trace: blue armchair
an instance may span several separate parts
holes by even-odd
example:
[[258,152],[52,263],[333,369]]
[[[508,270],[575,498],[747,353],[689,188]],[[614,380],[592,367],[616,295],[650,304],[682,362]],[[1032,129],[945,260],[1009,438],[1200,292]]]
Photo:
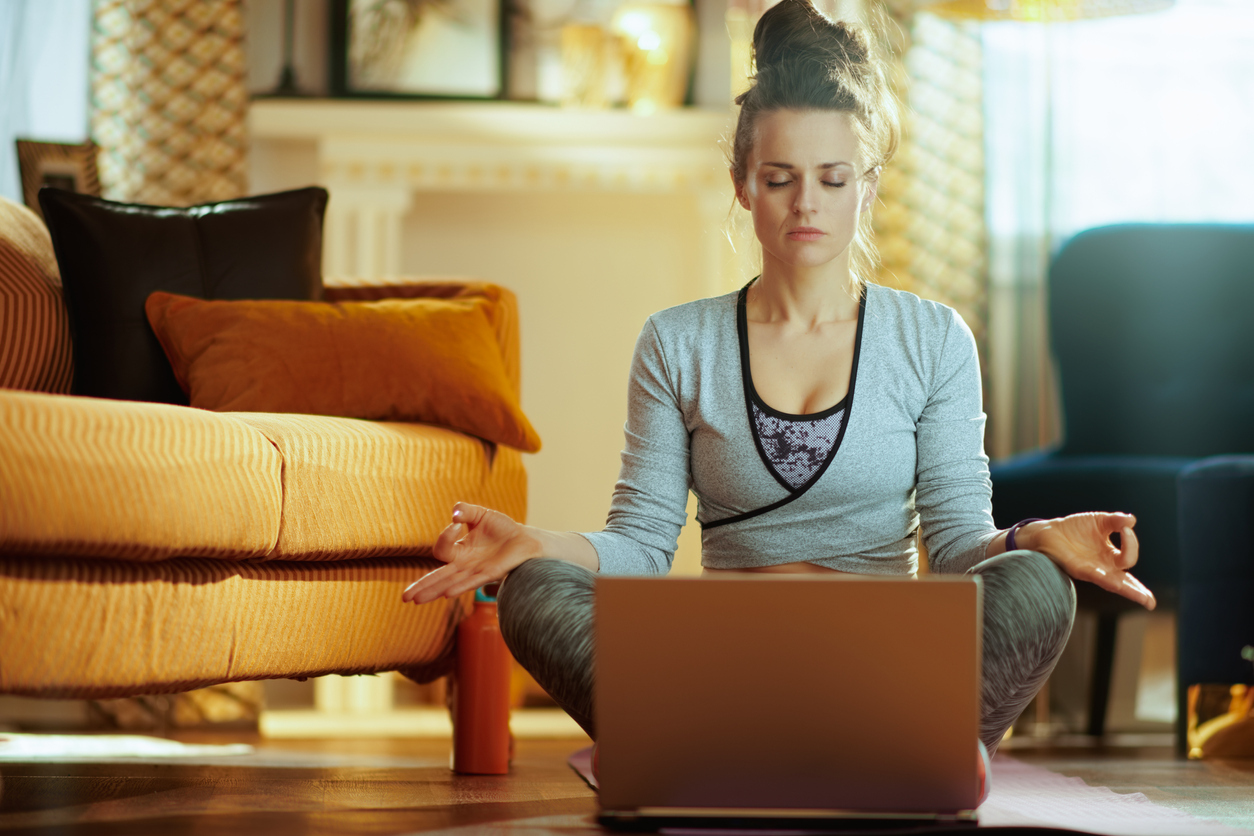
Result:
[[[1135,574],[1154,591],[1162,607],[1178,607],[1181,569],[1177,479],[1187,466],[1202,457],[1254,451],[1254,225],[1171,225],[1137,224],[1098,228],[1079,233],[1059,251],[1050,268],[1050,336],[1060,375],[1066,437],[1059,448],[1007,459],[992,466],[994,519],[1001,528],[1027,517],[1050,517],[1091,510],[1125,511],[1136,515],[1140,558]],[[1097,611],[1098,635],[1090,697],[1088,733],[1103,734],[1119,614],[1136,605],[1089,584],[1078,587],[1081,608]]]

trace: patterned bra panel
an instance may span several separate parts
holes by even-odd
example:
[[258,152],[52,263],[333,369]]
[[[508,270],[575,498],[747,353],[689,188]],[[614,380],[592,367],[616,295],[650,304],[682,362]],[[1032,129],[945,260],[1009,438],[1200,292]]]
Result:
[[755,428],[766,456],[779,478],[795,490],[807,482],[822,468],[838,439],[846,411],[843,407],[822,418],[803,420],[790,420],[772,415],[761,409],[757,403],[751,403]]

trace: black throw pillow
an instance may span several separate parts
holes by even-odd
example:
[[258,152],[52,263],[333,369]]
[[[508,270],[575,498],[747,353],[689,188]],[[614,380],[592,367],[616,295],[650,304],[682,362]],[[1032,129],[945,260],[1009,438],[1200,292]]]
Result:
[[327,190],[315,187],[181,208],[118,203],[45,186],[39,193],[40,206],[50,231],[61,275],[73,342],[74,365],[73,394],[119,399],[184,404],[188,402],[145,315],[145,300],[156,290],[208,299],[267,299],[316,300],[321,298],[322,222],[327,200]]

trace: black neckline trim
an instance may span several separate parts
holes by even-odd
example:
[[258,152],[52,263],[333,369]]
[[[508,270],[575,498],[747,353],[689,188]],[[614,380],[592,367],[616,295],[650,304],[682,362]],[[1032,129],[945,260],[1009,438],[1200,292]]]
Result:
[[[819,480],[834,460],[848,428],[853,404],[863,336],[867,294],[865,286],[859,300],[859,308],[852,364],[847,394],[837,404],[819,413],[797,416],[777,411],[765,404],[757,394],[752,381],[747,328],[747,292],[754,278],[739,291],[737,299],[737,326],[746,416],[755,446],[768,472],[788,493],[785,498],[761,508],[728,517],[702,525],[703,529],[716,527],[751,518],[783,506],[800,497]],[[751,402],[767,413],[786,420],[821,420],[842,409],[847,410],[838,435],[824,462],[806,482],[795,488],[786,482],[773,466],[763,446],[752,412]]]
[[833,406],[817,413],[801,414],[790,414],[775,409],[766,404],[757,393],[755,386],[751,391],[749,400],[762,412],[770,416],[789,422],[807,422],[825,420],[845,408],[849,399],[848,394]]

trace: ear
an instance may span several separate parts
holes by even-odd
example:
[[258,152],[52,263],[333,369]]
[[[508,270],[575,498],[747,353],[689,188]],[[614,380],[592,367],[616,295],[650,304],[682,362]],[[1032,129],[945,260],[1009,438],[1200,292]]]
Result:
[[743,208],[751,211],[751,207],[744,183],[736,181],[734,172],[729,169],[729,173],[732,178],[736,199]]
[[866,212],[870,211],[873,206],[877,193],[879,179],[880,167],[876,166],[872,171],[871,175],[867,178],[867,191],[862,203],[861,211]]

